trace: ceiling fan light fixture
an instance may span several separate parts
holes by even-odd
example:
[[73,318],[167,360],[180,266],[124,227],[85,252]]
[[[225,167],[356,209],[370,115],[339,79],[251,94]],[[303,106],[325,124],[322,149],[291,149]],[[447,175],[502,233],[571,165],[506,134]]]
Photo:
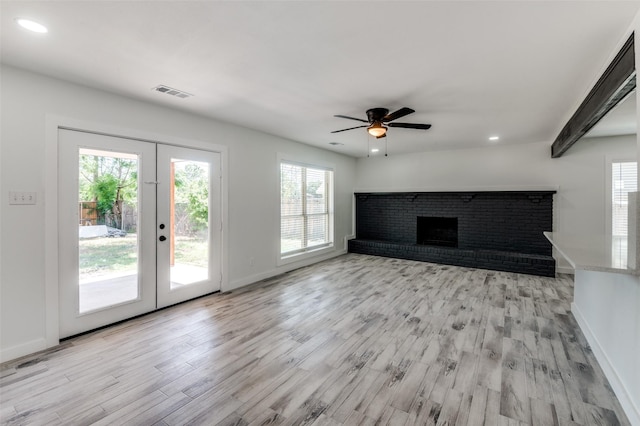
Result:
[[368,133],[372,136],[376,137],[380,137],[385,135],[387,130],[387,127],[383,126],[380,122],[374,122],[372,125],[367,128]]

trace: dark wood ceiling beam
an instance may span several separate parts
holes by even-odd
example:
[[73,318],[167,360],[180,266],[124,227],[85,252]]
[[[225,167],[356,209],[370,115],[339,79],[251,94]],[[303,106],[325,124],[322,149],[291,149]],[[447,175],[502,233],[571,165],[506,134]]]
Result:
[[634,35],[632,34],[576,111],[566,124],[552,145],[551,150],[551,158],[558,158],[583,136],[605,115],[618,103],[628,95],[636,86],[636,79],[634,45]]

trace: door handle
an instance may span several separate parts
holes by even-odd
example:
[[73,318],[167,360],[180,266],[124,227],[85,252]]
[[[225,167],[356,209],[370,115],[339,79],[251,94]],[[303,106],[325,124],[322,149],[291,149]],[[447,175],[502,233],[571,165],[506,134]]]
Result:
[[161,242],[166,240],[166,237],[162,235],[162,236],[159,237],[159,241],[161,241]]

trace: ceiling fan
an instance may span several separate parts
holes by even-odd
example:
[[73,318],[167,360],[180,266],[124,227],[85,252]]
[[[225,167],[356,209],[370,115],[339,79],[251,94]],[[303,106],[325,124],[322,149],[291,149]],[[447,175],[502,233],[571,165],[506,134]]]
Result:
[[367,120],[343,115],[333,115],[336,117],[349,119],[363,122],[368,124],[334,131],[330,133],[336,133],[366,127],[369,134],[379,139],[380,138],[386,137],[387,128],[392,127],[416,129],[426,130],[430,128],[431,124],[399,123],[391,123],[395,120],[415,112],[413,109],[404,107],[390,114],[388,108],[373,108],[366,111]]

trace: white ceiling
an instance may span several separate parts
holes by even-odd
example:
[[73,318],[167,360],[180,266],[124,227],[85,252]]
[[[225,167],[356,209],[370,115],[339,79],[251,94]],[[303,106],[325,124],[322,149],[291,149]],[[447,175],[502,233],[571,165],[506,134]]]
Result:
[[[488,136],[499,135],[501,144],[553,141],[621,42],[640,6],[640,1],[410,1],[305,1],[216,2],[212,1],[1,1],[1,56],[4,63],[135,98],[180,109],[355,156],[366,156],[368,140],[365,128],[333,135],[329,131],[355,126],[358,122],[332,117],[339,114],[365,118],[365,110],[372,107],[413,108],[417,112],[397,121],[433,124],[430,130],[389,129],[388,147],[389,154],[489,145]],[[31,34],[14,24],[17,17],[29,17],[49,27],[48,35]],[[196,95],[182,100],[150,90],[161,83]]]

